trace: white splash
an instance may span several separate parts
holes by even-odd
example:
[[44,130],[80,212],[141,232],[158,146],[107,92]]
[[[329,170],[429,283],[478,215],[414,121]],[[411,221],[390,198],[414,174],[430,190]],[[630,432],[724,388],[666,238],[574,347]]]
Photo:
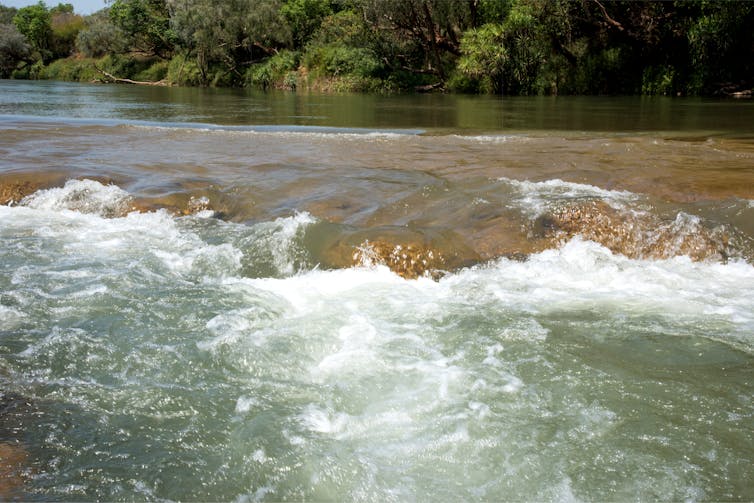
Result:
[[517,193],[514,202],[522,209],[533,216],[539,216],[556,205],[573,201],[598,199],[603,201],[615,208],[623,208],[627,202],[639,200],[638,194],[627,191],[616,191],[603,189],[592,185],[564,181],[560,179],[552,179],[540,182],[534,182],[526,180],[521,181],[503,177],[499,180],[509,185]]
[[104,217],[122,216],[128,209],[131,197],[128,193],[115,185],[106,185],[94,180],[85,179],[83,180],[70,180],[62,187],[58,187],[37,191],[21,200],[20,205],[36,209],[41,209],[57,211],[64,210],[76,211],[81,213],[94,214]]

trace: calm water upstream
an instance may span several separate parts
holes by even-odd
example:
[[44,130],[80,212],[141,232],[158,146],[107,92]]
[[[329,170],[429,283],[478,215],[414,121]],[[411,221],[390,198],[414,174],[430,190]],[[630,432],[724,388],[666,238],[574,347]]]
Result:
[[0,500],[442,501],[749,500],[754,496],[754,132],[754,102],[656,98],[507,98],[444,96],[328,96],[0,81],[0,378]]

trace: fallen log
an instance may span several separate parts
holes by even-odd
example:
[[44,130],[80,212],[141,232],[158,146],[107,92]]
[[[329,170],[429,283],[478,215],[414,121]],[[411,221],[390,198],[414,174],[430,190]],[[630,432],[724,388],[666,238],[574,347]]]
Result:
[[440,89],[443,87],[443,82],[439,82],[435,83],[426,85],[415,86],[415,91],[421,93],[426,92],[430,92],[435,90]]
[[108,72],[107,72],[100,68],[96,65],[94,65],[95,69],[111,81],[117,83],[122,83],[136,85],[159,86],[168,86],[167,80],[163,79],[159,81],[138,81],[130,79],[117,77]]

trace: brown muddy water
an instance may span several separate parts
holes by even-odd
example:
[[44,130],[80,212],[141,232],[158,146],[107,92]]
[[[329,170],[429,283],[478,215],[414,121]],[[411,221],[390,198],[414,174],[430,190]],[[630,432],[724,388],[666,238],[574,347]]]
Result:
[[509,98],[446,96],[327,96],[3,81],[0,85],[0,380],[4,406],[0,426],[0,448],[14,477],[0,496],[27,499],[314,500],[746,500],[753,492],[754,433],[754,102],[651,98]]

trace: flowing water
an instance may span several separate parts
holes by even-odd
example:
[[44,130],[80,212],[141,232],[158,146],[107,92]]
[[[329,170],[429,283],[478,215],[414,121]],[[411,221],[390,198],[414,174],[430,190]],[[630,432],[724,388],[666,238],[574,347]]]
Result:
[[754,494],[754,112],[754,102],[624,98],[502,98],[442,96],[328,96],[0,81],[0,433],[0,499],[48,500],[437,501],[750,500]]

